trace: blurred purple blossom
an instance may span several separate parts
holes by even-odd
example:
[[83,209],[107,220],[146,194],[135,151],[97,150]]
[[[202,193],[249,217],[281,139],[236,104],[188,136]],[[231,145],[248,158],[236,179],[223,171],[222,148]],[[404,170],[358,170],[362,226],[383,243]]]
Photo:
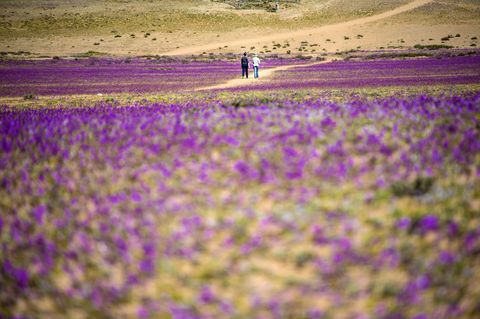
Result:
[[43,225],[44,223],[44,217],[47,211],[46,206],[44,205],[40,205],[33,209],[32,214],[34,217],[34,218],[39,225]]
[[419,224],[420,227],[423,232],[435,231],[436,230],[439,228],[439,220],[437,216],[433,215],[426,215],[420,219]]

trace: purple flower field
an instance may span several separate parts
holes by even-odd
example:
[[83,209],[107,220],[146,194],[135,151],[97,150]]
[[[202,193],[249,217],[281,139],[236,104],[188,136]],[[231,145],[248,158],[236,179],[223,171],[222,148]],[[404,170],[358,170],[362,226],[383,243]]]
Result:
[[[30,94],[37,95],[52,95],[134,93],[156,93],[163,94],[192,91],[196,89],[219,84],[241,76],[239,63],[230,61],[180,62],[167,62],[154,60],[136,59],[128,60],[96,58],[94,59],[22,61],[0,61],[0,96],[9,97],[17,97]],[[338,61],[326,64],[320,64],[294,68],[276,73],[271,81],[258,83],[254,86],[231,88],[227,91],[270,90],[292,90],[338,88],[365,88],[399,86],[480,84],[480,55],[466,56],[412,59],[408,60]],[[291,64],[308,64],[313,62],[293,59],[263,60],[260,77],[264,69]]]
[[[96,59],[60,60],[16,61],[0,61],[0,96],[22,96],[27,94],[46,95],[95,94],[100,93],[104,94],[126,92],[135,93],[158,92],[174,92],[192,90],[201,87],[220,83],[242,74],[238,62],[226,61],[186,62],[168,62],[140,59],[125,60],[117,59]],[[298,64],[303,62],[294,60],[267,60],[262,64],[268,68],[290,63]]]
[[398,86],[441,85],[470,84],[480,84],[480,55],[466,56],[393,60],[378,60],[366,61],[356,60],[331,62],[333,63],[301,67],[276,73],[272,82],[262,85],[259,89],[267,90],[290,89],[323,88],[352,88]]
[[[480,308],[480,115],[480,92],[459,94],[392,96],[372,100],[358,94],[337,102],[322,96],[299,99],[295,94],[283,93],[246,98],[232,93],[205,97],[183,103],[115,106],[102,102],[85,109],[65,106],[47,108],[0,106],[0,318],[171,318],[175,319],[214,318],[413,318],[418,319],[475,318]],[[54,64],[49,72],[33,72],[36,66],[1,71],[9,75],[8,82],[21,81],[21,72],[35,75],[26,87],[32,89],[48,83],[42,94],[54,94],[56,85],[68,94],[83,92],[80,84],[68,89],[53,75],[61,68]],[[116,91],[118,81],[128,77],[122,66],[103,74],[101,66],[86,90],[96,90],[104,77]],[[352,66],[385,68],[384,62],[337,62],[337,72],[325,65],[315,69],[342,74],[345,63]],[[2,86],[3,95],[24,94],[23,85]],[[89,79],[90,71],[66,74],[76,79]],[[141,82],[150,72],[131,75]],[[426,74],[437,67],[424,61]],[[401,60],[397,70],[407,69]],[[444,72],[454,75],[456,67]]]

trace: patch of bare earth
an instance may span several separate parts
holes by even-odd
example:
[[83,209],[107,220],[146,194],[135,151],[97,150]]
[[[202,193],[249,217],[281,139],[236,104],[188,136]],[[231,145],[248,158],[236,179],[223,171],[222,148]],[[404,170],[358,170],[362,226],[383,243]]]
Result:
[[[328,52],[390,48],[404,49],[419,44],[444,44],[456,47],[477,47],[480,35],[480,2],[472,0],[415,0],[368,0],[358,1],[336,0],[303,0],[300,4],[282,10],[278,13],[270,13],[263,10],[236,10],[228,5],[208,0],[198,1],[189,0],[135,1],[103,1],[93,0],[71,1],[21,1],[0,1],[0,51],[5,52],[27,51],[33,56],[70,56],[90,51],[102,52],[115,55],[153,55],[226,54],[247,51],[263,54],[310,55],[315,56]],[[404,7],[409,9],[390,15],[388,13]],[[454,36],[445,41],[448,35]]]

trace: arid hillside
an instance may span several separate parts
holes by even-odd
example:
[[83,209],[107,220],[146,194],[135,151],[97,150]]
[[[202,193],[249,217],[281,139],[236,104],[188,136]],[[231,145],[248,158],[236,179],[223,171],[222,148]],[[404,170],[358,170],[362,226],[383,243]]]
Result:
[[[0,50],[3,56],[61,56],[84,55],[91,51],[116,55],[209,54],[236,53],[240,51],[254,51],[262,54],[275,53],[295,55],[301,54],[317,55],[322,53],[360,49],[365,50],[388,48],[393,49],[409,48],[417,44],[426,45],[448,45],[454,47],[477,47],[480,34],[480,1],[471,0],[443,0],[421,1],[397,0],[363,0],[359,1],[337,0],[302,0],[298,3],[282,3],[280,11],[272,12],[263,8],[239,10],[223,1],[196,0],[122,1],[117,0],[103,1],[92,0],[72,1],[53,0],[49,1],[2,1],[0,3]],[[412,8],[391,16],[354,25],[325,28],[320,27],[378,15],[412,3],[420,3]]]

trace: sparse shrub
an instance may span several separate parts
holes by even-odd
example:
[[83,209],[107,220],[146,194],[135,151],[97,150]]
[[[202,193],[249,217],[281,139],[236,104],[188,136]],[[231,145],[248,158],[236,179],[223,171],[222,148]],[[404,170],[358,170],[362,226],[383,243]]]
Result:
[[434,185],[435,179],[431,177],[417,177],[413,182],[409,182],[401,181],[392,184],[391,189],[393,194],[398,197],[409,196],[420,196],[424,195],[429,192],[433,185]]
[[313,58],[313,56],[307,56],[299,54],[294,58],[302,60],[309,60]]
[[37,98],[36,95],[32,94],[27,94],[23,96],[23,99],[26,100],[33,100]]
[[93,51],[91,50],[89,51],[75,55],[77,57],[88,57],[97,56],[108,55],[105,53],[100,52],[96,51]]
[[295,259],[295,265],[297,268],[301,268],[308,263],[314,261],[315,259],[315,254],[314,254],[311,252],[303,252],[299,254],[298,254]]
[[414,48],[419,49],[426,49],[431,50],[446,49],[453,48],[453,46],[445,45],[438,45],[432,44],[434,45],[427,45],[418,44],[414,45]]
[[[272,12],[273,13],[277,12],[277,7],[273,1],[265,0],[212,0],[218,2],[222,2],[227,4],[238,10],[247,9],[262,9],[268,12]],[[279,2],[281,8],[288,8],[299,4],[301,0],[283,0]]]
[[236,98],[229,104],[231,105],[224,105],[227,106],[232,106],[236,108],[250,107],[255,105],[256,104],[254,100],[250,98]]

